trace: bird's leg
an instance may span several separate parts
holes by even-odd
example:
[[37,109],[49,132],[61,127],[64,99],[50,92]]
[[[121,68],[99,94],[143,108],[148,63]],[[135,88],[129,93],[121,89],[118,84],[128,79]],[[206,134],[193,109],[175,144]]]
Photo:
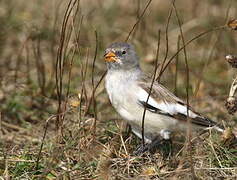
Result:
[[123,138],[124,140],[128,139],[129,136],[131,132],[131,126],[128,124],[125,125],[125,130],[123,132]]
[[138,148],[134,151],[134,155],[141,155],[146,152],[151,152],[149,153],[154,154],[157,150],[161,151],[164,156],[169,156],[172,151],[172,143],[171,139],[165,139],[160,136],[157,136],[157,137],[153,139],[151,143],[146,144],[138,146]]

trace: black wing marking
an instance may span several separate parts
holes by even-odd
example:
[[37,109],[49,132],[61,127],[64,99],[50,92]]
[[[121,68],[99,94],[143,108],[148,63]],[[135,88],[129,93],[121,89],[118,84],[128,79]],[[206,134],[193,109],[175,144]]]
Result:
[[[147,110],[151,112],[168,116],[174,118],[183,122],[186,122],[188,117],[187,118],[187,115],[181,113],[177,113],[172,115],[159,109],[159,108],[153,106],[143,101],[139,101],[139,104],[146,108]],[[191,119],[191,123],[195,124],[196,125],[201,126],[205,128],[216,126],[222,129],[224,129],[225,128],[221,125],[213,121],[208,118],[202,116],[195,112],[198,115],[194,118],[189,117]]]
[[139,104],[141,105],[149,111],[155,113],[165,115],[172,117],[172,115],[170,115],[170,114],[159,109],[143,101],[140,101],[139,99]]

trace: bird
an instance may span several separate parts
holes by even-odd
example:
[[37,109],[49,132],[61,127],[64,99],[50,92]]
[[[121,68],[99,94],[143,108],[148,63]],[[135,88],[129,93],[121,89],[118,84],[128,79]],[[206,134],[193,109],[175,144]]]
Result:
[[[114,42],[105,51],[104,60],[106,61],[107,71],[105,78],[105,88],[109,97],[109,99],[112,105],[118,113],[130,126],[133,133],[140,138],[144,138],[146,146],[138,147],[137,154],[140,154],[150,150],[162,141],[170,141],[173,133],[180,132],[185,132],[189,125],[189,121],[192,126],[192,130],[201,131],[207,129],[213,128],[220,132],[224,132],[224,127],[216,122],[202,115],[196,111],[158,82],[154,81],[152,84],[152,79],[142,71],[139,62],[139,58],[133,45],[125,42]],[[146,109],[146,112],[144,120],[144,130],[142,129],[142,125],[144,109]]]

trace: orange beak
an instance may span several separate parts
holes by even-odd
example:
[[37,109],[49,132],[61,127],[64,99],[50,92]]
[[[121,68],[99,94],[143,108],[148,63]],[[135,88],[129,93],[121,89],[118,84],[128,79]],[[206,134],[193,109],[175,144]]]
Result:
[[106,54],[105,54],[104,58],[105,56],[105,61],[109,62],[113,62],[117,61],[115,53],[111,52],[109,52]]

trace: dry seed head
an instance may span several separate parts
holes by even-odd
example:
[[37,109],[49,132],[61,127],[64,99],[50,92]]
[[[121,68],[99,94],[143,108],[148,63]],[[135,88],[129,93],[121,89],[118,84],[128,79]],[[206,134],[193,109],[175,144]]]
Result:
[[233,68],[237,68],[237,56],[235,55],[228,55],[225,57],[228,62]]
[[227,109],[229,114],[234,114],[237,110],[237,98],[235,97],[228,97],[228,99],[226,101],[225,105]]
[[236,141],[236,136],[233,132],[231,128],[226,128],[223,133],[221,137],[221,142],[222,140],[223,145],[228,146],[232,146],[234,145],[235,147]]
[[228,20],[227,26],[232,30],[237,30],[237,19],[233,19],[229,21]]

